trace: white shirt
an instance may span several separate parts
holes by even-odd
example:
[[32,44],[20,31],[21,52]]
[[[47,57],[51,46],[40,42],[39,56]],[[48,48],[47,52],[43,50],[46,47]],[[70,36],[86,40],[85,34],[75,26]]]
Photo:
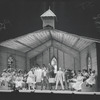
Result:
[[47,72],[45,71],[47,70],[43,70],[43,76],[45,77]]
[[54,72],[56,75],[57,71],[57,65],[54,65]]
[[64,75],[63,71],[57,71],[57,73],[55,79],[58,80],[64,80]]
[[34,71],[36,72],[34,73],[36,77],[37,82],[38,81],[41,81],[42,79],[42,71],[43,73],[42,69],[38,69]]

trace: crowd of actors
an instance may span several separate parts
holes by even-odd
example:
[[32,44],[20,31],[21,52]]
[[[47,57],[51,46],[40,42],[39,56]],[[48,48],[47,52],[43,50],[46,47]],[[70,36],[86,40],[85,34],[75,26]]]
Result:
[[58,69],[49,64],[49,67],[46,67],[44,64],[40,69],[40,67],[37,63],[37,65],[33,67],[27,72],[23,72],[22,70],[18,70],[13,68],[9,68],[4,70],[3,71],[0,77],[0,85],[3,86],[6,84],[8,84],[9,89],[18,90],[31,90],[38,89],[38,86],[40,86],[42,91],[44,89],[49,90],[53,89],[56,90],[60,89],[65,90],[70,90],[81,91],[82,89],[82,85],[85,81],[87,87],[91,87],[96,84],[95,75],[95,70],[93,70],[89,69],[89,70],[84,69],[82,70],[83,71],[79,70],[77,72],[74,70],[58,68]]

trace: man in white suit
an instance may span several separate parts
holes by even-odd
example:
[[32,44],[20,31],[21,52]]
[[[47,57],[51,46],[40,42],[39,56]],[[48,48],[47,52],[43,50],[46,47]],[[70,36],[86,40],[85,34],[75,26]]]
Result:
[[64,87],[63,82],[65,80],[64,75],[64,73],[61,69],[60,67],[59,70],[58,70],[55,78],[56,84],[55,90],[56,88],[56,91],[59,83],[60,82],[62,88],[64,91]]

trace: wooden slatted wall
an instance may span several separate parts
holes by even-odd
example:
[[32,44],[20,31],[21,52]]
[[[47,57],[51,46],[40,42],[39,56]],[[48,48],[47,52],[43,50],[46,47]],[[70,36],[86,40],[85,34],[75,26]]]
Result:
[[92,44],[83,50],[82,50],[80,54],[81,58],[81,69],[82,69],[86,68],[87,70],[87,63],[86,59],[88,51],[89,51],[90,55],[91,55],[92,65],[92,69],[95,70],[96,70],[96,75],[97,73],[97,59],[96,48],[96,44],[94,43]]
[[81,51],[80,55],[81,63],[81,69],[87,69],[86,57],[87,57],[88,48],[85,48],[85,49]]
[[59,67],[63,68],[61,69],[65,68],[75,70],[73,69],[78,70],[80,70],[80,67],[79,58],[76,57],[76,58],[71,55],[64,52],[54,47],[51,47],[45,51],[41,54],[31,59],[34,59],[30,61],[32,65],[30,66],[36,65],[33,63],[36,63],[40,65],[41,67],[43,63],[44,64],[45,64],[47,67],[53,57],[56,57],[57,58],[58,66]]
[[16,68],[19,69],[25,70],[26,64],[26,57],[24,53],[14,50],[6,48],[7,47],[0,47],[0,72],[2,72],[2,70],[7,68],[7,60],[10,55],[14,55],[13,56],[16,61],[15,64],[16,64]]

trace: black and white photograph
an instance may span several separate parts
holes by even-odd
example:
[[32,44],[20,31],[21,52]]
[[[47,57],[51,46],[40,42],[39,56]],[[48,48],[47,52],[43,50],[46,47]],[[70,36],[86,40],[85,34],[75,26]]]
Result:
[[51,0],[53,1],[45,0],[41,1],[31,0],[1,0],[0,3],[0,93],[16,93],[22,94],[20,93],[31,94],[39,94],[58,95],[62,94],[67,95],[100,95],[100,5],[99,0],[69,0],[63,1]]

